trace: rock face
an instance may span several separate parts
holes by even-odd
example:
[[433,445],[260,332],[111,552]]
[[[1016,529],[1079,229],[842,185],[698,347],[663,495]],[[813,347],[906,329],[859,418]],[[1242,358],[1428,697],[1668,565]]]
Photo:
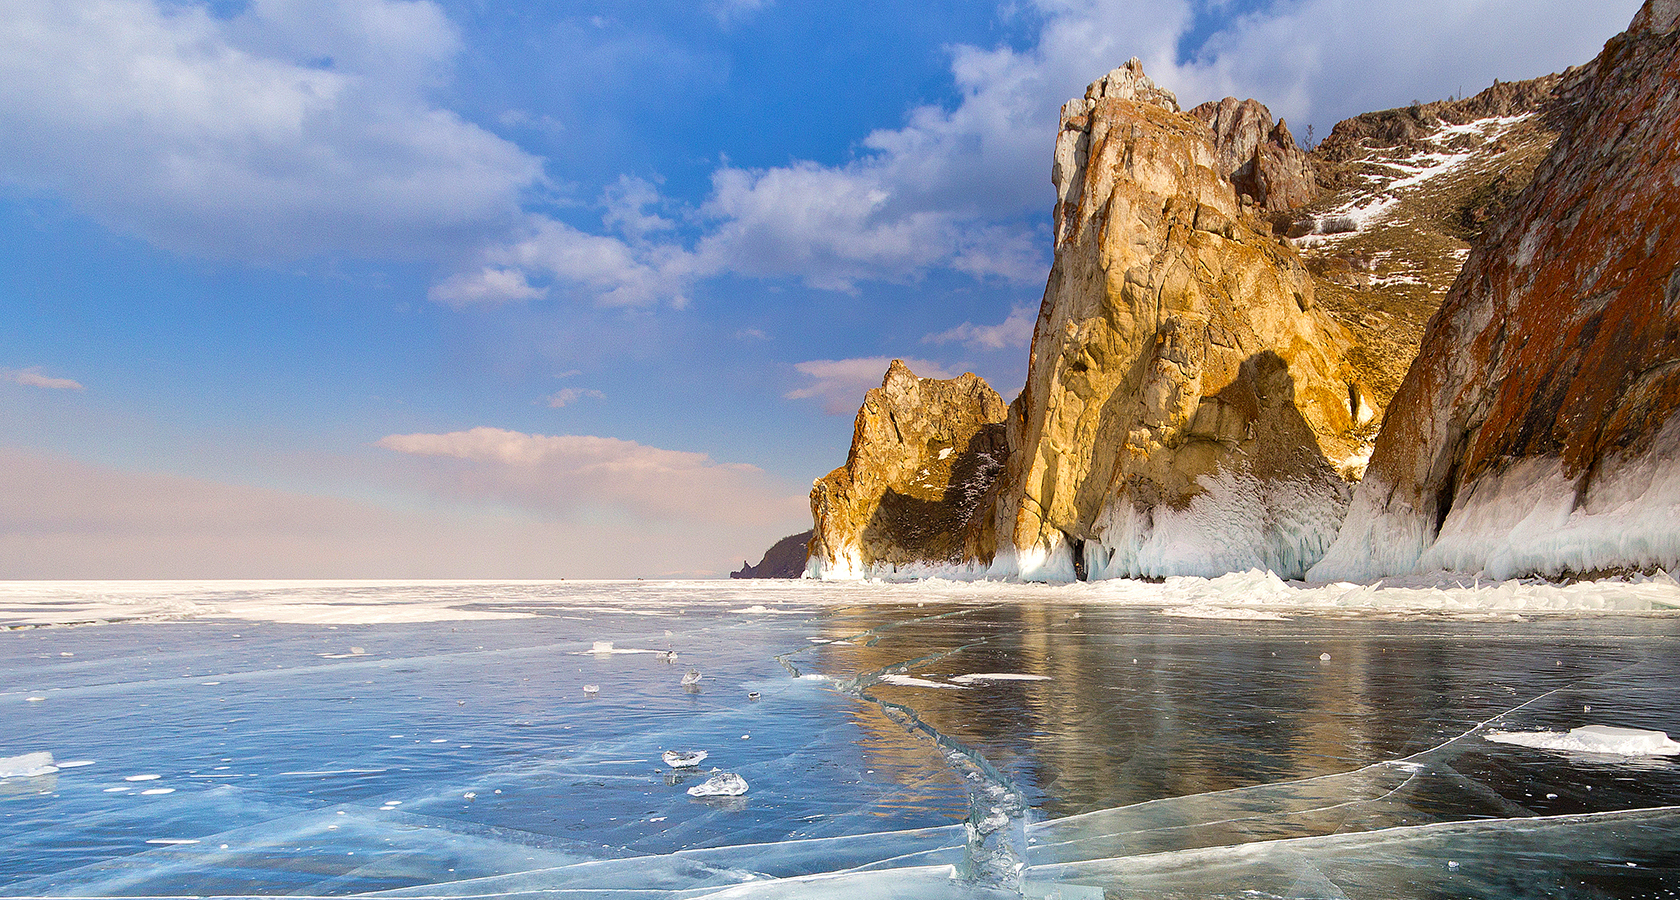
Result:
[[[1306,209],[1271,214],[1274,232],[1289,235],[1313,274],[1316,304],[1350,331],[1356,341],[1348,356],[1363,392],[1359,406],[1369,441],[1419,349],[1425,328],[1462,269],[1472,241],[1502,215],[1556,141],[1570,104],[1555,94],[1561,76],[1551,75],[1523,82],[1500,82],[1472,97],[1364,114],[1343,121],[1312,153],[1321,191]],[[1358,477],[1371,453],[1370,445],[1337,463],[1345,475]]]
[[[1028,381],[1008,416],[1009,465],[995,506],[993,573],[1033,579],[1219,573],[1258,565],[1288,576],[1302,574],[1327,548],[1345,505],[1347,488],[1325,458],[1350,448],[1359,389],[1343,357],[1351,336],[1314,305],[1311,279],[1292,247],[1245,224],[1236,191],[1223,173],[1214,128],[1178,111],[1175,99],[1148,79],[1135,59],[1065,105],[1054,158],[1056,258],[1035,329]],[[1226,129],[1253,135],[1268,119],[1239,104],[1255,127]],[[1240,159],[1245,145],[1237,140],[1224,148]],[[988,554],[982,540],[973,547],[982,561]]]
[[1481,570],[1494,577],[1680,565],[1680,382],[1680,138],[1680,1],[1648,0],[1626,33],[1611,40],[1593,65],[1573,74],[1558,90],[1574,102],[1562,134],[1528,186],[1487,229],[1427,330],[1423,343],[1388,411],[1368,471],[1333,549],[1310,573],[1314,579],[1366,579],[1418,569]]
[[742,569],[731,573],[730,577],[736,579],[750,578],[769,579],[799,579],[807,567],[808,555],[808,544],[814,533],[809,530],[782,539],[772,546],[756,566],[744,561]]
[[1315,170],[1309,154],[1299,147],[1284,121],[1274,123],[1270,110],[1254,99],[1240,101],[1232,96],[1219,101],[1209,101],[1190,110],[1189,114],[1208,125],[1213,133],[1215,171],[1232,183],[1238,195],[1265,211],[1279,211],[1299,208],[1312,201],[1317,191]]
[[893,360],[880,387],[869,390],[855,420],[853,438],[846,464],[816,482],[810,495],[815,526],[806,575],[824,578],[856,577],[914,564],[950,564],[973,558],[992,543],[989,515],[976,515],[987,505],[1004,456],[1004,402],[984,381],[972,373],[948,380],[917,377],[902,361]]

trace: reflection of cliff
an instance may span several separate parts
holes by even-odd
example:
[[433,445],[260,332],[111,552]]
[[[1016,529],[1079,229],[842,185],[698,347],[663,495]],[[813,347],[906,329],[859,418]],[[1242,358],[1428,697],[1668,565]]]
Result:
[[[868,695],[909,707],[930,727],[974,749],[1029,791],[1029,800],[1045,816],[1066,815],[1154,800],[1301,779],[1356,769],[1374,760],[1399,758],[1432,746],[1464,727],[1460,720],[1441,723],[1431,717],[1460,715],[1455,700],[1486,686],[1458,682],[1441,641],[1397,641],[1379,629],[1350,632],[1345,622],[1326,622],[1301,628],[1291,623],[1199,623],[1191,629],[1149,611],[1107,611],[1087,605],[1022,603],[996,606],[917,608],[916,615],[931,618],[881,629],[872,643],[828,645],[814,650],[814,668],[836,678],[854,677],[977,644],[957,654],[908,667],[903,674],[947,685],[953,674],[1003,672],[1045,676],[1050,680],[986,682],[964,689],[873,684]],[[866,736],[859,742],[871,766],[909,767],[919,746],[902,727],[861,706],[855,723]]]

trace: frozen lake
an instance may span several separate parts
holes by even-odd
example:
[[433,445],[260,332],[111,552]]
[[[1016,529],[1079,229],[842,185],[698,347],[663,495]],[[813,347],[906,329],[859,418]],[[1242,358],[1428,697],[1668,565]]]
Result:
[[[1294,586],[1254,574],[1150,584],[823,584],[806,582],[384,583],[0,583],[0,897],[246,895],[533,898],[872,897],[1675,897],[1680,881],[1680,746],[1654,733],[1680,734],[1680,590],[1667,576],[1637,584]],[[749,785],[740,796],[692,797],[688,790],[725,771]],[[693,769],[667,766],[665,751],[707,753]]]

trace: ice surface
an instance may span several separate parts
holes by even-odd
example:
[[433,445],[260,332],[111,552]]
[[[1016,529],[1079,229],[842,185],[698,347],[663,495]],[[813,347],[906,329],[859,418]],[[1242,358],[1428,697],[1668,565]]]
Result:
[[687,793],[695,797],[734,797],[747,793],[749,786],[745,779],[734,773],[725,772],[713,775],[701,784],[688,788]]
[[1564,733],[1549,731],[1517,732],[1494,730],[1484,734],[1485,740],[1542,749],[1623,756],[1680,756],[1680,742],[1670,740],[1666,732],[1611,726],[1592,725],[1574,728]]
[[[355,610],[407,602],[520,617],[310,625],[183,613],[97,627],[0,630],[0,747],[33,750],[48,735],[55,755],[100,764],[0,783],[0,896],[302,896],[659,898],[770,897],[1229,896],[1523,897],[1586,881],[1604,896],[1634,896],[1680,869],[1680,775],[1667,759],[1539,753],[1480,739],[1501,732],[1565,734],[1607,710],[1616,724],[1653,735],[1680,729],[1680,585],[1665,577],[1567,585],[1418,578],[1378,585],[1291,583],[1260,571],[1159,582],[671,583],[189,587],[188,594],[227,608],[298,603]],[[709,775],[666,766],[663,751],[703,746],[752,788],[744,795],[693,798]],[[3,587],[5,622],[75,618],[76,599]],[[669,645],[727,689],[688,694],[662,656],[616,650]],[[1536,876],[1540,888],[1497,881],[1511,871]],[[743,617],[753,605],[805,614]]]

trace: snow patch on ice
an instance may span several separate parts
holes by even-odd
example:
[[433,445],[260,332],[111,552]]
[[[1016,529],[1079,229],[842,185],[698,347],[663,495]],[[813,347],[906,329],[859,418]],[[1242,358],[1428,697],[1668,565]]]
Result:
[[902,674],[886,674],[879,677],[880,682],[906,687],[932,688],[939,689],[963,689],[961,685],[935,681]]
[[1489,731],[1484,736],[1487,741],[1550,750],[1623,756],[1680,756],[1680,743],[1670,739],[1666,732],[1611,726],[1593,726],[1576,727],[1567,732],[1547,731],[1514,732],[1510,731]]
[[975,673],[955,676],[950,679],[954,683],[966,685],[989,681],[1048,681],[1053,679],[1049,676],[1021,673]]
[[56,773],[61,767],[54,765],[52,752],[41,751],[0,758],[0,778],[35,777]]

